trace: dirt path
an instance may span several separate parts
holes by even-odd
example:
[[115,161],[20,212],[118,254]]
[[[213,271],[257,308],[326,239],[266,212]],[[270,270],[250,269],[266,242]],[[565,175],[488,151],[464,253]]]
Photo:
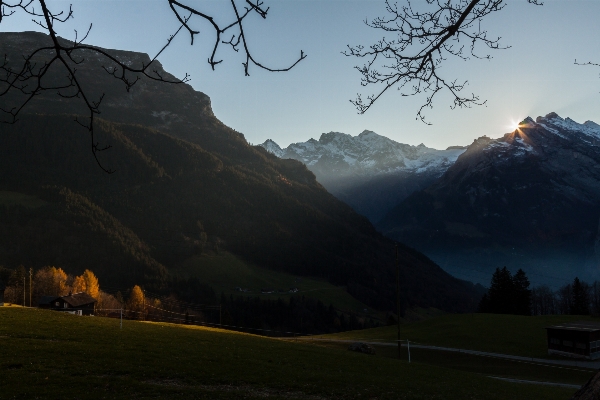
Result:
[[535,381],[515,379],[492,376],[487,376],[490,378],[501,380],[509,382],[517,383],[536,384],[541,385],[554,386],[570,388],[579,389],[581,388],[581,385],[568,384],[562,383],[547,382]]
[[[566,366],[582,368],[600,370],[600,361],[570,360],[562,360],[535,358],[479,351],[455,348],[410,343],[410,348],[416,348],[451,352],[455,352],[479,356],[492,357],[517,361]],[[299,337],[294,340],[313,341],[320,341],[342,343],[354,343],[358,340],[328,339]],[[397,346],[397,342],[379,342],[359,341],[370,345],[383,346]],[[403,347],[407,345],[404,343]]]

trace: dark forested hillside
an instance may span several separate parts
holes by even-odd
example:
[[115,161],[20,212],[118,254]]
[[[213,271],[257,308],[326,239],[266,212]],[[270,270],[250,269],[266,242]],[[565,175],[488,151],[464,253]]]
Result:
[[[42,200],[37,208],[6,204],[0,208],[0,264],[11,266],[21,263],[36,266],[54,264],[76,272],[92,265],[102,282],[116,283],[143,282],[159,286],[166,284],[168,272],[199,252],[226,249],[248,261],[268,268],[304,275],[323,277],[335,284],[347,286],[349,292],[363,302],[380,309],[394,309],[395,299],[394,243],[380,236],[367,220],[325,191],[301,162],[280,159],[248,144],[240,134],[226,127],[211,114],[208,97],[188,86],[142,81],[128,92],[117,86],[91,56],[79,69],[83,80],[94,90],[101,87],[107,92],[101,120],[95,121],[96,141],[113,146],[99,155],[99,162],[117,172],[108,175],[99,168],[91,153],[88,132],[74,122],[74,114],[82,111],[75,99],[40,96],[16,124],[0,126],[0,191],[22,193]],[[470,284],[453,278],[417,251],[401,247],[403,302],[407,305],[431,306],[454,311],[465,310],[474,305],[477,293]],[[7,47],[11,57],[45,39],[42,34],[26,34],[1,34],[0,47]],[[120,57],[129,57],[134,61],[148,56],[118,51]],[[168,107],[175,107],[178,113],[174,118]],[[2,98],[3,106],[11,99]]]

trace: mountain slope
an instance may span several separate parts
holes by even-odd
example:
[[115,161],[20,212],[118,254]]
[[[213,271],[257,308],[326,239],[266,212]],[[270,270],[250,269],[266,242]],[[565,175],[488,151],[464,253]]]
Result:
[[[104,174],[90,154],[88,133],[73,121],[73,115],[83,112],[77,100],[47,95],[38,96],[16,124],[2,126],[0,153],[0,189],[33,195],[49,203],[56,202],[46,192],[48,187],[65,188],[102,210],[109,219],[116,221],[139,239],[138,246],[148,254],[147,268],[135,270],[132,264],[104,265],[105,279],[127,276],[129,281],[145,281],[164,286],[166,277],[151,268],[154,263],[169,271],[180,266],[191,257],[203,251],[225,249],[261,267],[303,275],[322,277],[335,284],[342,285],[360,301],[380,309],[393,309],[395,303],[393,243],[376,232],[370,223],[324,190],[311,172],[296,160],[281,160],[261,149],[250,146],[240,134],[228,128],[211,114],[209,98],[186,85],[158,84],[143,78],[128,92],[103,70],[92,52],[82,54],[85,61],[78,66],[78,74],[84,86],[93,92],[102,89],[106,94],[101,119],[96,122],[96,139],[113,147],[98,156],[103,166],[117,170],[113,175]],[[428,259],[412,249],[401,247],[405,304],[429,306],[456,311],[469,308],[478,293],[470,284],[451,277]],[[20,49],[32,48],[48,40],[46,36],[35,33],[0,34],[0,51],[6,52],[9,63],[20,59]],[[129,63],[147,59],[147,55],[109,50]],[[35,263],[59,262],[55,254],[41,251]],[[50,223],[54,215],[38,216],[37,225],[49,227],[44,234],[53,232]],[[114,235],[110,234],[96,238],[98,247],[109,246]],[[58,243],[67,240],[62,231],[56,231]],[[0,263],[18,263],[14,258],[0,258]],[[74,246],[65,246],[65,252],[75,252]],[[0,98],[3,106],[12,99]],[[109,225],[110,232],[117,225]]]
[[280,158],[300,160],[315,174],[317,179],[331,193],[354,208],[357,212],[368,217],[372,222],[376,222],[394,206],[413,192],[425,188],[441,175],[465,149],[461,147],[453,147],[446,150],[436,150],[423,145],[413,146],[399,143],[370,131],[365,131],[354,137],[343,133],[333,132],[322,134],[319,140],[312,139],[303,143],[295,143],[282,150],[273,140],[268,140],[260,146]]
[[[519,129],[496,140],[485,137],[478,138],[445,174],[427,189],[413,194],[388,214],[377,226],[387,235],[404,241],[427,254],[446,269],[460,276],[481,276],[480,281],[489,280],[490,269],[505,265],[512,269],[522,268],[531,274],[533,281],[559,284],[550,277],[556,275],[570,279],[577,275],[586,279],[597,278],[598,255],[594,250],[600,213],[600,130],[597,124],[590,121],[580,124],[552,113],[533,121],[530,117],[523,121]],[[478,274],[483,269],[486,274]]]

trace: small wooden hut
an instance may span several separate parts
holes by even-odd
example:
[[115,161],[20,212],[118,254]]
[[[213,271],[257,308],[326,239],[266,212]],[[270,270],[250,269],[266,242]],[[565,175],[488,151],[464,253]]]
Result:
[[568,323],[547,327],[548,353],[558,355],[595,360],[600,358],[600,322],[594,322],[582,321],[580,322]]

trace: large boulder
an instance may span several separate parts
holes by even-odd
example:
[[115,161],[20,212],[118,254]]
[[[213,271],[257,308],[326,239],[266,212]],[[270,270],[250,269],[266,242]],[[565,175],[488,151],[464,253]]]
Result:
[[600,399],[600,371],[598,371],[590,380],[575,393],[571,400],[593,400]]

